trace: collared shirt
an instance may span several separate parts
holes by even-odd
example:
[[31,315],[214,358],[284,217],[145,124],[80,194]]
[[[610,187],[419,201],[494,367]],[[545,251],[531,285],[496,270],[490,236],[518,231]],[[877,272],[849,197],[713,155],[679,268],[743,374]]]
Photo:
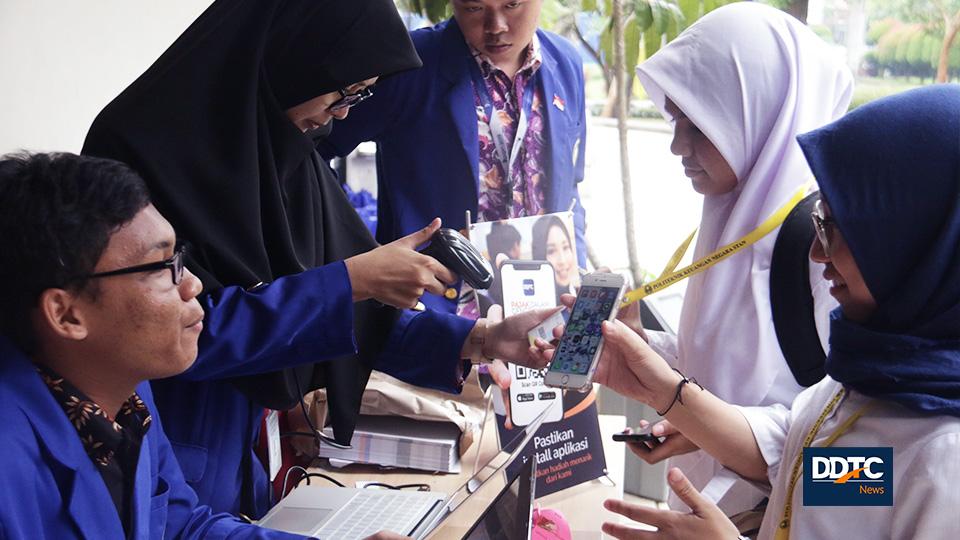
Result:
[[[782,518],[786,502],[790,500],[792,509],[790,539],[823,538],[960,538],[960,518],[956,515],[960,502],[960,490],[956,486],[960,473],[960,418],[926,414],[909,409],[893,402],[874,399],[850,389],[831,411],[827,406],[842,385],[828,376],[800,393],[789,408],[779,404],[763,407],[736,407],[748,422],[767,466],[770,484],[769,501],[758,538],[773,538]],[[821,447],[855,412],[871,406],[831,447],[893,447],[893,462],[891,466],[893,506],[805,506],[803,498],[804,479],[800,478],[791,494],[789,487],[794,465],[803,452],[805,439],[824,412],[829,411],[809,447]]]
[[37,364],[37,370],[53,396],[63,409],[72,425],[76,428],[85,450],[104,480],[125,530],[128,534],[131,530],[131,503],[136,470],[141,444],[152,422],[151,413],[136,392],[123,404],[115,420],[111,420],[105,411],[82,392],[48,367]]
[[[481,89],[474,87],[474,97],[478,120],[479,150],[479,176],[478,221],[487,221],[544,214],[544,171],[548,157],[545,153],[543,98],[543,89],[533,80],[541,64],[540,42],[535,34],[523,64],[512,80],[487,57],[474,49],[474,57],[479,67],[493,111],[500,121],[491,123],[480,95]],[[495,137],[512,145],[517,134],[525,91],[534,91],[527,123],[528,128],[511,167],[496,156]]]

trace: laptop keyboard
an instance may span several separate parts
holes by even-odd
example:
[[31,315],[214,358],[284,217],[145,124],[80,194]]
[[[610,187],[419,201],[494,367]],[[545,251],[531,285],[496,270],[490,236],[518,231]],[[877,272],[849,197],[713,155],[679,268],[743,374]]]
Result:
[[343,507],[317,532],[320,540],[345,540],[362,539],[383,530],[390,531],[407,536],[437,501],[436,495],[428,492],[402,492],[391,490],[370,489],[361,491]]

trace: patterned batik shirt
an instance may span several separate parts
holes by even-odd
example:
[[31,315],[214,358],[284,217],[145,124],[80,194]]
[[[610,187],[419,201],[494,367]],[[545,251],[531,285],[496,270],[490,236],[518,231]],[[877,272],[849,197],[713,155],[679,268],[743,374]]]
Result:
[[38,364],[37,370],[55,399],[63,409],[72,425],[76,428],[85,450],[103,479],[110,494],[124,528],[129,536],[131,521],[130,511],[137,464],[142,441],[152,422],[150,411],[140,397],[135,393],[123,404],[115,420],[111,420],[105,411],[77,388],[49,368]]
[[[487,221],[543,214],[545,149],[544,132],[543,91],[534,78],[541,64],[540,42],[535,34],[533,40],[527,50],[526,60],[512,80],[479,51],[473,50],[492,109],[492,114],[498,115],[500,122],[491,123],[480,94],[484,90],[474,85],[474,95],[478,121],[479,149],[479,174],[478,221]],[[511,152],[518,128],[525,91],[533,91],[531,111],[528,117],[528,128],[510,172],[497,156],[494,136],[507,143],[506,153]]]

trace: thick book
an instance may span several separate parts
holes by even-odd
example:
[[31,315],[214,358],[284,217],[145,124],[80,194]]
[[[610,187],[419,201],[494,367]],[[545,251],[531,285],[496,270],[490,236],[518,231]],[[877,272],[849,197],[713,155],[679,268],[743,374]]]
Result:
[[[358,463],[373,464],[386,467],[396,467],[450,473],[459,473],[461,468],[457,442],[461,434],[458,425],[448,422],[422,421],[402,417],[388,416],[360,415],[351,442],[351,449],[340,449],[321,444],[319,457]],[[332,436],[332,429],[328,427],[323,430],[325,435]]]

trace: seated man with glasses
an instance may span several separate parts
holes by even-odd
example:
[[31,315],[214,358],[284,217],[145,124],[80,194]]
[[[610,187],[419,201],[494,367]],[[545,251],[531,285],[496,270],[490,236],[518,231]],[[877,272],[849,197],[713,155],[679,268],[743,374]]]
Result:
[[0,289],[0,438],[5,442],[0,475],[0,538],[196,538],[209,536],[239,538],[300,538],[247,524],[228,514],[215,514],[206,506],[198,506],[196,493],[186,483],[157,414],[148,380],[169,377],[186,371],[195,362],[205,313],[196,298],[202,287],[200,280],[183,267],[184,247],[176,242],[174,229],[154,208],[143,180],[126,166],[116,161],[65,154],[12,155],[0,160],[0,277],[7,286]]

